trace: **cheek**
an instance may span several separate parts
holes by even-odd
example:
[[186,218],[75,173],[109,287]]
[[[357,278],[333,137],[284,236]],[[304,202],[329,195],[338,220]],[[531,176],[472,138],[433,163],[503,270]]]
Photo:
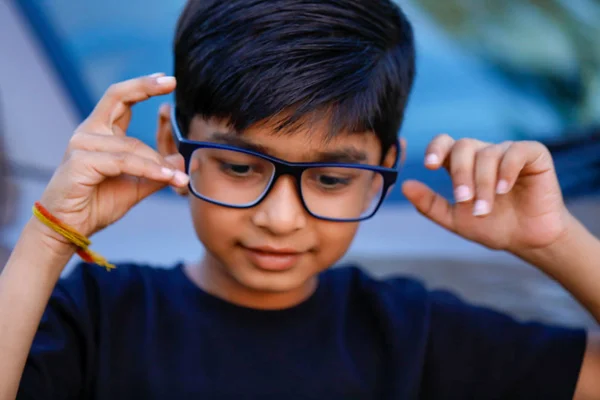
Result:
[[372,211],[372,207],[374,206],[375,202],[380,200],[383,195],[382,191],[384,183],[383,179],[380,175],[376,175],[373,179],[370,180],[366,186],[365,191],[366,195],[364,199],[362,212]]
[[318,223],[317,231],[319,244],[319,254],[320,264],[324,265],[328,267],[337,262],[346,252],[352,243],[358,228],[358,223],[341,223],[327,222],[323,221],[323,222]]
[[227,248],[235,242],[239,232],[239,227],[243,226],[243,221],[245,217],[245,211],[227,208],[209,203],[193,197],[190,201],[190,207],[195,230],[198,237],[208,251],[215,252]]

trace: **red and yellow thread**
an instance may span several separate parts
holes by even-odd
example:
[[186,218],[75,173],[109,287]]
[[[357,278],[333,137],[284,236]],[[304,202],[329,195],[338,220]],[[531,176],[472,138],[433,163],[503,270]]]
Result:
[[33,214],[43,223],[67,239],[77,247],[77,253],[83,261],[96,264],[103,267],[108,271],[117,267],[116,266],[108,262],[105,258],[89,249],[91,242],[89,239],[70,226],[65,224],[55,217],[45,208],[38,202],[36,202],[33,207]]

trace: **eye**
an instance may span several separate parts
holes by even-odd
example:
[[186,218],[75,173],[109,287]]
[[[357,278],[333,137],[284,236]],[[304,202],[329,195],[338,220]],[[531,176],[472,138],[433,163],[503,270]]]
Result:
[[252,172],[252,168],[250,165],[240,164],[234,164],[221,161],[220,164],[220,170],[230,175],[240,177],[244,177],[250,175]]
[[325,188],[330,189],[345,187],[351,183],[351,178],[335,176],[331,175],[320,174],[316,176],[317,183],[321,186]]

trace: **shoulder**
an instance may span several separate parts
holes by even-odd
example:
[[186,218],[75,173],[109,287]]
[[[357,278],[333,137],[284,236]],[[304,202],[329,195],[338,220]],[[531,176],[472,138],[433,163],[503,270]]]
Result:
[[138,263],[124,262],[122,263],[117,263],[115,269],[108,270],[103,267],[94,264],[86,263],[80,263],[74,266],[73,269],[63,276],[59,282],[62,285],[69,286],[75,284],[95,282],[98,285],[109,285],[113,288],[118,288],[122,286],[128,286],[134,283],[140,283],[147,281],[159,280],[172,273],[173,269],[181,264],[176,264],[169,266],[163,266]]
[[341,303],[360,303],[369,307],[372,312],[387,314],[425,321],[438,320],[443,324],[451,320],[457,323],[475,319],[484,323],[491,320],[503,321],[511,319],[502,313],[466,302],[458,295],[446,290],[430,289],[420,280],[409,276],[397,275],[378,277],[355,265],[335,267],[323,274],[323,279],[330,293],[330,301]]
[[147,264],[125,263],[118,263],[115,269],[108,271],[102,267],[87,263],[79,263],[58,282],[53,297],[61,297],[68,301],[81,305],[88,303],[96,303],[100,301],[104,303],[116,303],[126,299],[131,303],[148,297],[143,295],[148,292],[159,293],[169,287],[174,281],[174,277],[180,265],[166,267]]

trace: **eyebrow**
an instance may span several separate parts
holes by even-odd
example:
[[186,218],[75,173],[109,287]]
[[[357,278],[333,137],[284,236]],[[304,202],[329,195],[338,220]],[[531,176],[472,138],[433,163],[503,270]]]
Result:
[[[353,147],[348,147],[330,151],[324,151],[318,152],[311,157],[310,162],[325,163],[362,163],[366,162],[368,158],[366,153]],[[210,136],[211,141],[232,146],[241,148],[263,154],[274,155],[274,152],[265,146],[256,144],[249,141],[235,132],[213,132]]]

